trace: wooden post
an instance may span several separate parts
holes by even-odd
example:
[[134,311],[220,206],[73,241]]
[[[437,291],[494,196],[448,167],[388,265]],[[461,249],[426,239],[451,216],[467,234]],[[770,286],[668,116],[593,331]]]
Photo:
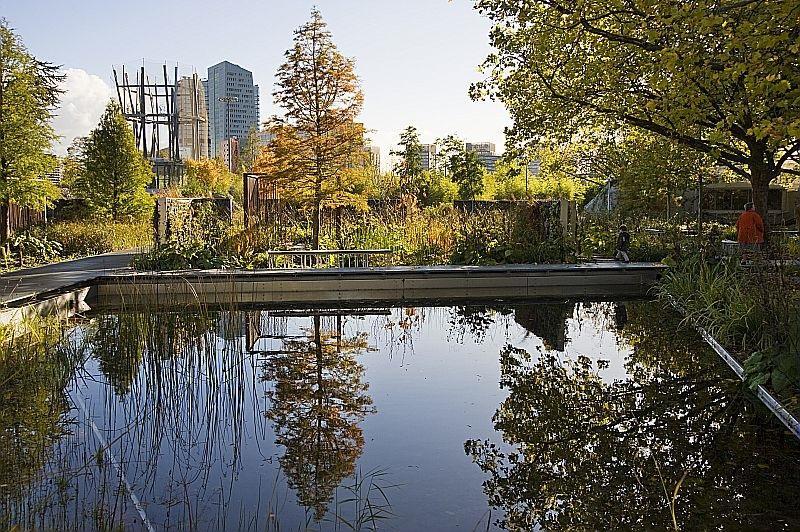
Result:
[[247,173],[243,173],[242,180],[243,178],[243,193],[244,215],[244,228],[248,229],[250,225],[250,212],[249,214],[250,206],[250,195],[248,183],[248,179],[249,175]]

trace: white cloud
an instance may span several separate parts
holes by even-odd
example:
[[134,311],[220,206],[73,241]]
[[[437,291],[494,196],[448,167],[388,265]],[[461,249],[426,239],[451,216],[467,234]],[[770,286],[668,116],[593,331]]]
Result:
[[59,155],[64,155],[67,148],[75,137],[87,135],[96,125],[109,100],[113,96],[112,88],[98,76],[90,74],[81,69],[68,68],[64,71],[66,78],[60,87],[65,91],[61,96],[60,105],[53,120],[53,126],[57,135],[61,137],[54,145],[54,152]]

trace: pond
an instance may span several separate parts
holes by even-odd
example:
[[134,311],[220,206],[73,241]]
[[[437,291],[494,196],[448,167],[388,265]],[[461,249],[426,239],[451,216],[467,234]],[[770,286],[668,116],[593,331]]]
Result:
[[800,523],[800,447],[690,329],[657,302],[570,302],[460,306],[233,310],[150,313],[123,310],[86,317],[41,349],[40,356],[12,357],[0,363],[0,459],[0,525],[42,529],[356,530],[627,529],[798,529]]

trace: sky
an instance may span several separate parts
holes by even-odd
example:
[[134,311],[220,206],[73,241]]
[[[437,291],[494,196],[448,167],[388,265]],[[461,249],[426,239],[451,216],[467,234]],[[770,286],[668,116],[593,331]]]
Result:
[[374,145],[380,146],[385,169],[389,153],[405,126],[415,125],[426,143],[454,132],[466,141],[491,141],[502,151],[504,127],[510,125],[509,115],[499,102],[472,102],[468,95],[469,84],[482,78],[478,68],[490,50],[488,42],[489,21],[473,9],[471,0],[241,0],[234,2],[219,0],[138,0],[134,2],[111,0],[0,0],[0,17],[6,18],[35,57],[61,65],[67,75],[62,103],[54,123],[58,134],[64,137],[56,151],[62,153],[73,137],[89,133],[113,92],[112,65],[157,65],[164,62],[178,63],[182,71],[195,71],[204,79],[208,67],[225,59],[252,71],[255,83],[260,85],[261,121],[279,112],[273,102],[274,75],[292,41],[292,32],[309,18],[313,4],[320,10],[341,53],[356,60],[356,72],[361,80],[366,102],[361,117]]

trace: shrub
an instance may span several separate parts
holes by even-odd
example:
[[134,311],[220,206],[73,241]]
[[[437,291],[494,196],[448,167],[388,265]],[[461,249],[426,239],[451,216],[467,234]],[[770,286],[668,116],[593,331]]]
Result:
[[10,243],[12,248],[20,258],[22,266],[26,263],[40,263],[53,261],[61,255],[62,251],[62,245],[58,242],[47,238],[46,235],[35,235],[33,231],[26,231],[16,235],[12,238]]
[[142,271],[231,268],[240,266],[244,263],[241,258],[224,253],[219,247],[199,242],[180,243],[176,242],[170,242],[155,247],[151,250],[136,256],[132,262],[132,266],[136,269]]
[[126,223],[100,222],[94,220],[74,221],[56,222],[39,230],[49,240],[59,242],[63,248],[62,255],[67,256],[84,256],[98,254],[127,249],[140,249],[151,245],[153,229],[149,221]]
[[[648,218],[641,218],[625,222],[631,234],[630,255],[631,260],[656,262],[700,248],[710,239],[719,245],[722,238],[723,227],[710,224],[704,226],[705,238],[699,239],[691,233],[692,226],[688,227],[678,221]],[[593,256],[610,257],[614,256],[619,228],[623,220],[613,216],[585,216],[581,222],[578,246],[583,256],[589,257]]]

